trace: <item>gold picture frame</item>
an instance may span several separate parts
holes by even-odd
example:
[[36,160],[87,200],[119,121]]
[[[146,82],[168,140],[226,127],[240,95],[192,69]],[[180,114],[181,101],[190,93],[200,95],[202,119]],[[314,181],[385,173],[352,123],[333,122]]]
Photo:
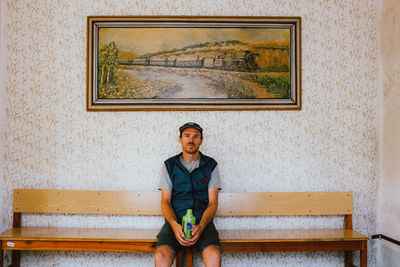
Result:
[[88,16],[87,21],[87,111],[135,111],[188,110],[301,110],[301,17],[209,17],[171,16]]

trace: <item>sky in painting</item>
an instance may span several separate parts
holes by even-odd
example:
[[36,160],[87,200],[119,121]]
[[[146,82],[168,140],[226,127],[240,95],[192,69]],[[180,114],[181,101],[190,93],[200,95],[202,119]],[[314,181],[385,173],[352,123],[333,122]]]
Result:
[[212,28],[99,28],[99,43],[100,47],[115,40],[119,49],[125,51],[134,53],[138,55],[176,48],[181,48],[189,45],[198,44],[209,42],[216,42],[232,40],[237,40],[246,43],[253,43],[271,41],[288,41],[290,38],[290,29],[254,29],[248,28],[244,29]]

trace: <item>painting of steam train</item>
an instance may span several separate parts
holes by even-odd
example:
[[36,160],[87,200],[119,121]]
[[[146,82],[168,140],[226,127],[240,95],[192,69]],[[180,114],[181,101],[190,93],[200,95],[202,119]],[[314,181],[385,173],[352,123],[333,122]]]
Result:
[[232,71],[243,71],[252,72],[257,71],[258,67],[257,63],[256,63],[259,58],[259,54],[249,51],[242,51],[240,52],[226,52],[218,54],[204,56],[196,55],[180,57],[174,56],[170,56],[140,57],[119,62],[120,65],[135,66],[155,66],[164,67],[187,68],[201,68],[216,69]]
[[300,18],[198,17],[92,17],[88,19],[88,109],[127,110],[227,110],[278,109],[283,108],[296,109],[300,107]]

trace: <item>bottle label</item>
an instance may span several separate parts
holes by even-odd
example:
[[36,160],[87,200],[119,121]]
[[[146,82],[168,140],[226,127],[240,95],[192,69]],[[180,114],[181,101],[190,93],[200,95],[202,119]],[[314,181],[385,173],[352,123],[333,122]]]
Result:
[[184,234],[186,238],[192,238],[191,231],[193,227],[193,224],[190,222],[185,222],[184,233]]

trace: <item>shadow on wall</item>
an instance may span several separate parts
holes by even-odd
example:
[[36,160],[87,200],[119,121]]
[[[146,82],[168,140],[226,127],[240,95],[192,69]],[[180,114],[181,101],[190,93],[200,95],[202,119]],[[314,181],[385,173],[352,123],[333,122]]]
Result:
[[400,262],[400,246],[396,245],[384,240],[381,241],[382,247],[382,259],[383,267],[397,267]]

